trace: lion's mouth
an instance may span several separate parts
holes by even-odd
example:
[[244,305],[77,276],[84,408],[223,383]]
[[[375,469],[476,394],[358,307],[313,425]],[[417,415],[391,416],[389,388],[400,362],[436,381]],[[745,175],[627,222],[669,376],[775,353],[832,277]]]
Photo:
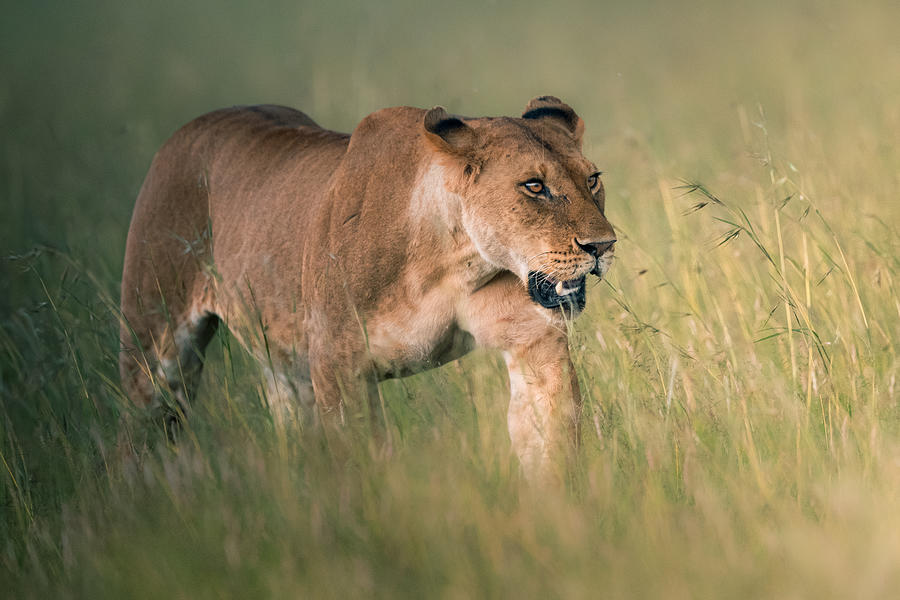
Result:
[[586,299],[585,277],[566,281],[555,281],[540,271],[533,271],[528,274],[528,291],[533,301],[548,309],[562,308],[580,312],[585,307]]

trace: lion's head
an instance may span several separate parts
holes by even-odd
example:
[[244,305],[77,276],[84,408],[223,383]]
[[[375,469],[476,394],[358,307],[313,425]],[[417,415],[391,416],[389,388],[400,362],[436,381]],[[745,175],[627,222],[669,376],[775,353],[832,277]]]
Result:
[[462,225],[484,259],[495,266],[515,273],[526,283],[532,300],[547,308],[568,307],[580,311],[585,305],[585,276],[590,273],[602,277],[612,262],[615,234],[605,215],[605,195],[598,168],[580,152],[584,123],[570,107],[555,97],[545,96],[531,100],[520,118],[466,118],[450,115],[441,106],[430,110],[424,115],[423,128],[432,148],[441,154],[459,178],[451,178],[452,191],[461,199]]

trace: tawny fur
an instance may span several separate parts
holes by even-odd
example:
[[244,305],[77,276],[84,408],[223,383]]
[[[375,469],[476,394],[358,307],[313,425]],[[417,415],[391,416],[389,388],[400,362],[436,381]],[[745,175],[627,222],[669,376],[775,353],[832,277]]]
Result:
[[[524,283],[532,270],[563,281],[608,268],[612,247],[596,260],[582,245],[613,239],[613,230],[604,216],[603,186],[591,190],[585,181],[596,169],[581,153],[582,120],[558,99],[543,96],[529,103],[524,118],[456,118],[441,109],[389,108],[365,117],[350,136],[322,129],[303,113],[280,106],[235,107],[203,115],[176,132],[154,159],[137,200],[127,242],[122,288],[121,375],[126,392],[138,404],[150,407],[164,390],[186,407],[199,377],[204,349],[220,320],[267,367],[271,396],[289,404],[316,406],[324,420],[345,420],[361,398],[372,397],[378,380],[429,368],[461,356],[476,345],[504,350],[512,382],[509,427],[512,443],[529,477],[549,472],[555,452],[571,443],[577,420],[578,390],[567,346],[562,311],[542,308],[531,299]],[[530,197],[520,184],[537,176],[546,184],[546,196]]]

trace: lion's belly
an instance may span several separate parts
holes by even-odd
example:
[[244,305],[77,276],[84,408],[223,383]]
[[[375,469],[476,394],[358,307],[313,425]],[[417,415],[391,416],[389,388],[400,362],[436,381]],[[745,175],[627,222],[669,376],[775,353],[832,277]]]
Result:
[[386,378],[404,376],[439,366],[462,356],[474,348],[474,338],[457,325],[452,303],[448,297],[439,293],[428,295],[414,306],[402,304],[370,321],[367,327],[368,350],[374,360],[381,376]]
[[404,377],[440,366],[463,356],[474,348],[474,340],[471,335],[456,326],[450,328],[431,345],[430,351],[421,351],[423,346],[406,346],[398,349],[393,357],[377,359],[379,378],[386,378]]

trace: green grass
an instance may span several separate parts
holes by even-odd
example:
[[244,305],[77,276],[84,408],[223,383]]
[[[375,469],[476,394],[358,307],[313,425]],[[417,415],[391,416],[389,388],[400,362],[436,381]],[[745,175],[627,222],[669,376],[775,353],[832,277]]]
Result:
[[[5,597],[161,598],[266,597],[889,598],[900,588],[900,199],[900,46],[896,3],[757,2],[747,6],[700,2],[433,4],[411,2],[311,5],[284,2],[252,8],[230,3],[25,3],[4,8],[0,26],[0,351],[0,577]],[[381,385],[393,446],[389,453],[356,429],[328,440],[275,426],[262,398],[260,371],[224,331],[214,343],[187,434],[176,448],[159,439],[137,470],[123,470],[113,454],[119,414],[127,408],[116,375],[116,305],[124,242],[133,201],[154,151],[178,125],[207,110],[231,104],[273,102],[301,107],[326,126],[349,131],[362,116],[385,105],[443,106],[462,114],[517,114],[531,97],[548,92],[569,101],[587,122],[585,151],[606,173],[608,213],[619,233],[618,259],[608,280],[591,288],[587,313],[575,323],[571,344],[585,396],[584,443],[570,478],[560,489],[530,489],[519,474],[504,428],[508,386],[500,357],[480,351],[440,370]]]

